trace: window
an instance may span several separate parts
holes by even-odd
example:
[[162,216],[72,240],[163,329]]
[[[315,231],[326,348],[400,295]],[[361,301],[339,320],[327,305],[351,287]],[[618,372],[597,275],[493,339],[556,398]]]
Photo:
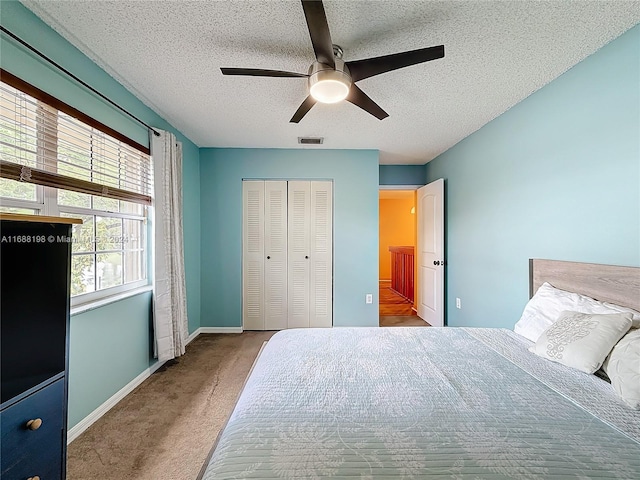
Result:
[[[78,119],[76,111],[27,84],[27,88],[18,88],[3,82],[8,75],[4,72],[0,86],[0,211],[6,212],[82,218],[83,224],[73,226],[71,282],[72,305],[78,305],[147,284],[147,207],[150,203],[151,179],[148,149],[108,134],[101,129]],[[68,107],[71,113],[63,111],[59,106]]]

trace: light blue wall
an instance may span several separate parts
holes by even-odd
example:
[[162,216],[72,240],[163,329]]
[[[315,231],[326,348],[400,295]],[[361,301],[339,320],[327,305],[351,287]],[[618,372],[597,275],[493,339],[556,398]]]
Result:
[[[626,33],[428,164],[427,173],[429,181],[442,177],[446,179],[447,321],[454,326],[512,327],[519,317],[528,297],[528,258],[546,258],[575,261],[640,266],[640,25]],[[455,297],[462,299],[462,310],[455,309]]]
[[379,165],[379,185],[426,185],[426,172],[425,165]]
[[150,357],[153,353],[153,346],[150,335],[151,327],[149,316],[151,293],[149,292],[71,317],[69,396],[69,426],[75,425],[134,378],[150,366]]
[[[150,295],[144,294],[72,318],[70,358],[70,394],[69,427],[73,427],[85,415],[97,407],[154,362],[149,353],[149,317]],[[184,166],[184,231],[189,330],[193,331],[200,326],[200,235],[199,152],[198,147],[140,101],[112,78],[18,2],[1,0],[0,15],[3,26],[68,69],[108,97],[149,124],[175,133],[183,144]],[[3,34],[0,40],[0,65],[6,70],[143,144],[148,145],[147,130],[50,67],[22,47],[17,46]]]
[[[242,179],[331,179],[334,183],[334,326],[378,326],[378,152],[371,150],[307,150],[263,149],[201,149],[201,159],[202,279],[202,326],[237,327],[242,325],[241,275],[242,255]],[[374,304],[365,304],[365,296],[368,292],[374,294]]]
[[190,141],[183,142],[183,234],[188,318],[189,332],[192,333],[200,327],[201,315],[201,234],[200,211],[200,173],[199,148]]

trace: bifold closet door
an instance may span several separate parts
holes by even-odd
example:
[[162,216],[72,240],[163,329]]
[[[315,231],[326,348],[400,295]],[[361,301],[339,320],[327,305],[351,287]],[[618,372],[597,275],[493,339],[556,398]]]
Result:
[[265,297],[265,313],[264,330],[279,330],[288,328],[287,300],[288,296],[287,287],[287,265],[288,261],[287,236],[287,181],[265,181],[265,210],[264,243],[265,265],[264,269]]
[[265,181],[243,181],[243,329],[248,330],[264,330],[265,326],[264,319],[264,230],[264,199]]
[[310,240],[311,244],[310,255],[310,310],[309,327],[332,327],[332,321],[332,198],[332,183],[325,181],[312,181],[311,186],[311,203]]
[[243,328],[247,330],[278,330],[287,328],[287,181],[243,181]]
[[311,192],[310,181],[289,181],[288,186],[288,292],[289,297],[288,320],[288,328],[304,328],[310,326],[309,320],[310,316],[309,308],[310,242],[310,198]]
[[289,181],[288,186],[288,239],[289,243],[288,268],[288,285],[289,303],[288,328],[323,327],[332,327],[332,182],[312,181]]
[[247,330],[277,330],[289,328],[332,327],[332,183],[321,181],[256,181],[243,181],[243,328]]

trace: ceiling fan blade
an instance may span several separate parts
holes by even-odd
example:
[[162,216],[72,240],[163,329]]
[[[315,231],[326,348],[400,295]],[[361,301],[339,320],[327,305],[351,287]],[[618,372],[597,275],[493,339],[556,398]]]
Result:
[[394,54],[378,57],[348,62],[346,62],[352,78],[354,82],[390,71],[421,63],[444,57],[444,45],[437,46],[420,49]]
[[276,70],[257,69],[249,68],[226,68],[222,67],[221,71],[223,75],[251,76],[268,77],[301,77],[305,78],[309,75],[299,73]]
[[309,95],[300,106],[291,119],[289,123],[299,123],[301,119],[305,116],[312,107],[316,104],[317,100],[310,95]]
[[354,84],[352,84],[346,100],[355,105],[361,108],[372,115],[381,120],[389,116],[386,112],[369,97],[358,87]]
[[335,69],[335,63],[334,58],[333,47],[327,20],[322,1],[314,0],[302,0],[302,4],[316,58],[318,62],[328,65]]

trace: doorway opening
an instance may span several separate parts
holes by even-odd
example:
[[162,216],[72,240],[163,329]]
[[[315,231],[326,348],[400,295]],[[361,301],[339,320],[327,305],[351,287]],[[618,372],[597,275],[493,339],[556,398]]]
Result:
[[416,315],[416,289],[417,285],[415,253],[417,240],[416,191],[412,189],[400,190],[392,190],[387,189],[379,191],[379,310],[380,326],[429,326],[426,322]]

